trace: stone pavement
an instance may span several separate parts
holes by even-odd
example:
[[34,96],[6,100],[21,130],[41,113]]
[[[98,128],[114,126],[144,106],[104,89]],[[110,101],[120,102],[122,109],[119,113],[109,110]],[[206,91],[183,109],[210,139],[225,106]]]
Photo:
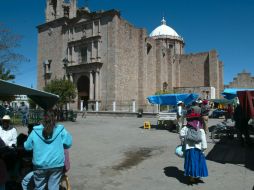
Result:
[[[183,159],[179,158],[174,154],[175,148],[180,142],[177,134],[163,129],[159,130],[154,127],[156,123],[156,118],[117,117],[93,116],[87,116],[87,118],[78,117],[76,122],[64,122],[65,127],[73,134],[73,146],[70,150],[71,164],[71,169],[68,174],[71,184],[73,190],[160,190],[177,189],[181,190],[188,189],[192,189],[197,190],[201,189],[208,190],[220,189],[227,190],[252,190],[254,183],[254,163],[253,148],[243,148],[234,141],[214,145],[208,135],[208,148],[206,151],[209,174],[208,178],[203,179],[203,183],[189,185],[183,174]],[[143,123],[148,120],[152,123],[152,129],[143,129]],[[217,119],[209,119],[209,126],[221,121]]]

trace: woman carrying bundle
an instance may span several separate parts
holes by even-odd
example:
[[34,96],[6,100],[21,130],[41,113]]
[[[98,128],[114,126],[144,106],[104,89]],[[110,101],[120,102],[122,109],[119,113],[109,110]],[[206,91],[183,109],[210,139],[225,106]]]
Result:
[[184,161],[184,175],[189,177],[190,182],[192,183],[196,183],[200,182],[200,178],[206,177],[208,176],[208,172],[205,157],[203,152],[207,147],[206,135],[202,124],[201,115],[200,111],[198,114],[197,109],[193,109],[191,108],[187,113],[186,120],[187,118],[187,126],[183,127],[180,132],[180,138],[185,146]]

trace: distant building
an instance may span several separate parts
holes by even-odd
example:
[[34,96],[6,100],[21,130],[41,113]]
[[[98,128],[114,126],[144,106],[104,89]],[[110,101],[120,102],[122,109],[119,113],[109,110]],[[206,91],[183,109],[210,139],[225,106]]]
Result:
[[29,108],[29,103],[27,95],[15,95],[15,100],[10,103],[10,106],[14,108],[14,110],[16,110],[21,106],[21,102],[24,102],[26,106],[27,105]]
[[231,82],[227,85],[225,85],[225,88],[254,88],[254,77],[251,76],[251,73],[246,72],[248,71],[243,70],[240,74],[239,72],[236,77],[234,77],[232,82]]
[[[135,101],[136,109],[141,108],[148,110],[149,104],[146,99],[147,96],[152,95],[156,92],[165,88],[179,92],[183,91],[194,92],[194,89],[201,87],[198,91],[208,97],[212,94],[218,98],[223,88],[223,63],[219,61],[217,51],[213,50],[206,52],[191,54],[184,54],[184,40],[177,32],[166,24],[166,20],[163,18],[160,25],[148,35],[146,29],[142,28],[137,28],[121,17],[119,11],[114,10],[90,12],[88,8],[77,8],[76,4],[76,0],[70,0],[68,4],[62,0],[47,0],[46,15],[46,22],[38,26],[38,88],[41,89],[52,79],[65,77],[72,81],[77,86],[78,96],[72,107],[79,109],[81,100],[88,109],[94,108],[95,102],[99,102],[100,110],[112,110],[112,104],[114,101],[117,109],[121,109],[117,106],[120,105],[122,110],[125,104],[127,109]],[[208,91],[213,88],[213,92]]]

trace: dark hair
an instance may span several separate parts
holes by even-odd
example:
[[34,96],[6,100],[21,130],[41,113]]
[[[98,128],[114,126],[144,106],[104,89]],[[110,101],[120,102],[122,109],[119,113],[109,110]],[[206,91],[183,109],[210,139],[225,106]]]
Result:
[[48,112],[44,115],[44,119],[42,123],[43,123],[44,128],[42,134],[45,139],[49,139],[51,138],[53,134],[53,130],[55,126],[55,119],[54,112]]

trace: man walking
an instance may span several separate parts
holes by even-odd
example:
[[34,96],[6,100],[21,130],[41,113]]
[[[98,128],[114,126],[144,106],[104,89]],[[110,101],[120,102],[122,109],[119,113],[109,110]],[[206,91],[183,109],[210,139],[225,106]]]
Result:
[[27,105],[26,106],[24,102],[21,102],[21,106],[19,108],[20,113],[21,111],[22,118],[22,122],[23,126],[25,126],[29,123],[28,122],[29,109]]

